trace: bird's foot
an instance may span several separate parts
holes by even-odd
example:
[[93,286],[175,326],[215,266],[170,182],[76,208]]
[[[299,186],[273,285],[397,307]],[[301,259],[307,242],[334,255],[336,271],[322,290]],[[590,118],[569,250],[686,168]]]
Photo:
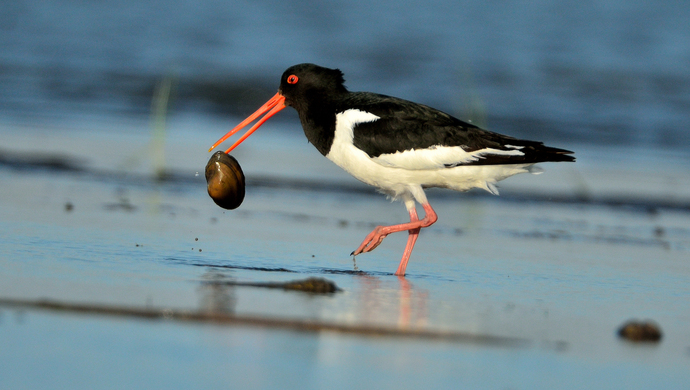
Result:
[[382,231],[387,227],[381,226],[377,226],[373,231],[368,234],[360,245],[356,250],[350,254],[354,256],[371,251],[381,244],[383,240],[390,232],[386,232]]

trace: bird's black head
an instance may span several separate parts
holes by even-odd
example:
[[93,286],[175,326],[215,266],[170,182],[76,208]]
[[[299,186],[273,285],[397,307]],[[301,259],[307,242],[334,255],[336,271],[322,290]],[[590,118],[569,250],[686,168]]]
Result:
[[287,69],[282,75],[279,90],[280,94],[285,97],[285,104],[294,108],[298,111],[306,110],[307,106],[326,102],[331,98],[343,93],[347,93],[344,83],[343,73],[337,69],[331,69],[312,64],[306,63],[293,66]]
[[298,113],[308,140],[314,144],[325,156],[332,141],[335,124],[335,108],[340,98],[348,92],[344,85],[343,73],[337,69],[330,69],[311,64],[300,64],[288,68],[282,76],[279,91],[260,108],[215,143],[209,150],[210,151],[231,136],[263,115],[250,129],[224,153],[228,153],[241,143],[268,119],[283,109],[287,106],[293,107]]

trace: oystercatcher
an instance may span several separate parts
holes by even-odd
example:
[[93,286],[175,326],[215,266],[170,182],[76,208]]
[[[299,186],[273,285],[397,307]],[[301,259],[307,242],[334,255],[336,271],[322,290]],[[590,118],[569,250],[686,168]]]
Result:
[[[300,64],[288,68],[282,75],[278,93],[254,113],[214,144],[209,151],[265,113],[263,117],[225,152],[228,153],[241,143],[269,118],[287,106],[293,107],[298,113],[306,137],[322,154],[359,180],[373,186],[394,199],[402,200],[409,212],[410,222],[388,226],[377,226],[351,254],[356,255],[374,250],[389,233],[408,231],[408,241],[396,274],[404,277],[409,258],[420,230],[436,222],[438,217],[426,198],[424,188],[439,187],[460,191],[467,191],[476,187],[497,195],[496,182],[517,174],[531,171],[533,164],[543,162],[574,161],[571,151],[546,146],[541,142],[518,139],[484,130],[433,108],[394,97],[368,92],[351,92],[346,89],[342,71],[311,64]],[[418,218],[415,202],[420,203],[426,213],[423,219]]]

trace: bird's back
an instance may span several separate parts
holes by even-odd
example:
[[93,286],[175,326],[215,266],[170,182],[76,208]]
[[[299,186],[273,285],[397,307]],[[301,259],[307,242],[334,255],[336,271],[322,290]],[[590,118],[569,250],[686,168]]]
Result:
[[376,115],[378,120],[358,124],[353,130],[353,144],[373,158],[416,150],[424,150],[450,148],[481,156],[468,162],[463,156],[457,161],[446,161],[448,168],[460,165],[489,165],[534,163],[552,161],[575,161],[571,151],[546,146],[541,142],[517,139],[482,129],[472,124],[460,120],[448,114],[428,106],[389,96],[365,92],[352,92],[342,103],[344,107],[353,108]]

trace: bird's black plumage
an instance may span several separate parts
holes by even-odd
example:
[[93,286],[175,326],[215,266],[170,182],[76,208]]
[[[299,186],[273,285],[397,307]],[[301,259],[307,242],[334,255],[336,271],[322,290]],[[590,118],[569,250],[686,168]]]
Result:
[[[337,103],[349,94],[344,85],[343,73],[339,70],[326,68],[311,64],[299,64],[289,68],[282,74],[279,91],[285,98],[285,105],[293,107],[298,113],[304,131],[307,138],[319,151],[323,156],[327,155],[334,138],[335,126],[335,119],[337,112]],[[297,83],[288,83],[288,77],[295,75],[300,79]]]
[[[359,123],[354,130],[354,145],[372,157],[415,149],[423,149],[438,146],[460,146],[466,153],[488,148],[499,150],[516,150],[505,145],[521,147],[522,156],[500,155],[486,155],[476,161],[463,163],[460,165],[484,165],[533,163],[549,161],[574,161],[573,157],[568,155],[570,151],[543,146],[541,142],[522,140],[481,129],[475,125],[462,121],[443,112],[427,106],[388,96],[363,92],[352,92],[343,101],[344,107],[351,107],[374,114],[380,118],[373,122]],[[450,163],[449,167],[458,166]]]
[[[475,161],[466,161],[446,165],[450,167],[461,165],[489,165],[534,163],[550,161],[575,161],[571,151],[544,146],[542,142],[523,140],[485,130],[428,106],[389,96],[366,92],[350,92],[345,88],[343,74],[339,69],[330,69],[311,64],[300,64],[287,69],[281,79],[280,91],[286,98],[285,104],[297,109],[306,137],[323,155],[327,155],[333,140],[337,114],[354,108],[380,117],[376,121],[357,124],[353,130],[353,144],[373,158],[385,154],[443,146],[457,146],[468,152],[489,148],[499,150],[513,150],[518,146],[523,155],[501,155],[487,154]],[[292,74],[300,78],[298,83],[290,84],[287,80]]]

